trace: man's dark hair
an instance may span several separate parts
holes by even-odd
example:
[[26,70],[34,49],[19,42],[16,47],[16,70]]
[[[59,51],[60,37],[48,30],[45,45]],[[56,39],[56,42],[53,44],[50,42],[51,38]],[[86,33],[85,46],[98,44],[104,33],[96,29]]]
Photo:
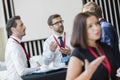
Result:
[[19,17],[21,16],[15,16],[11,18],[10,18],[7,23],[6,26],[6,28],[8,36],[12,35],[11,27],[12,29],[12,27],[16,27],[17,25],[16,20],[22,19]]
[[60,17],[60,18],[62,17],[58,14],[56,14],[49,16],[49,17],[47,22],[49,26],[52,26],[53,25],[52,20],[55,18]]

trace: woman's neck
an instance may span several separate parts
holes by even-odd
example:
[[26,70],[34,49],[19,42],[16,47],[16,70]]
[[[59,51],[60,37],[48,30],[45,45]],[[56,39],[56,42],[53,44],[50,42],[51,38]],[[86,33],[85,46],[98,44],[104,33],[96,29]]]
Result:
[[89,41],[88,44],[91,48],[92,47],[96,48],[97,46],[97,45],[96,41]]
[[102,55],[98,47],[98,46],[97,42],[90,42],[89,45],[91,47],[97,48],[96,49],[100,57]]

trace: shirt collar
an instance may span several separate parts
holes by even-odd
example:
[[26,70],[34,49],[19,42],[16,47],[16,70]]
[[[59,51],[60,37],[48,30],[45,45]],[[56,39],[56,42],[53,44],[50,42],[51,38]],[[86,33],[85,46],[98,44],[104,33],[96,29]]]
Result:
[[64,37],[64,31],[61,35],[57,35],[55,34],[53,35],[57,38],[61,36],[62,37]]
[[13,36],[9,36],[15,39],[20,43],[22,42],[20,38],[19,40],[19,38],[12,35]]

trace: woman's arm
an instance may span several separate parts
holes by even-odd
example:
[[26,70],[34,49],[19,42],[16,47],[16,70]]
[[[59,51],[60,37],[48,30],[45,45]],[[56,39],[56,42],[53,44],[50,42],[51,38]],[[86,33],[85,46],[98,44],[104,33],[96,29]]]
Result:
[[73,55],[70,59],[68,66],[67,73],[66,80],[73,80],[77,78],[80,74],[82,71],[83,62],[81,60],[74,56]]
[[90,80],[93,74],[97,68],[102,62],[105,58],[105,56],[100,56],[102,57],[99,57],[90,63],[86,60],[85,61],[85,71],[75,80]]
[[[102,62],[105,58],[105,56],[100,56],[102,57],[99,57],[93,61],[89,64],[89,63],[86,59],[85,62],[85,71],[81,74],[80,75],[82,68],[81,70],[82,66],[81,68],[82,65],[80,64],[82,64],[80,60],[78,62],[76,58],[71,58],[70,62],[69,63],[67,75],[66,80],[90,80],[93,74],[97,68]],[[72,65],[74,66],[71,66]],[[79,68],[81,69],[78,69]]]

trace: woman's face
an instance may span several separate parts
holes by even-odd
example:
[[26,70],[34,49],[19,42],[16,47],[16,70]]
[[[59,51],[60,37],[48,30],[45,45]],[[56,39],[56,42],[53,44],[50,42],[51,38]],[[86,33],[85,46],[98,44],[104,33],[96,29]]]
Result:
[[87,31],[87,35],[88,39],[89,42],[98,40],[99,38],[100,40],[101,33],[101,29],[100,24],[98,20],[95,16],[92,16],[88,17],[86,22],[87,24],[87,28],[86,26]]

